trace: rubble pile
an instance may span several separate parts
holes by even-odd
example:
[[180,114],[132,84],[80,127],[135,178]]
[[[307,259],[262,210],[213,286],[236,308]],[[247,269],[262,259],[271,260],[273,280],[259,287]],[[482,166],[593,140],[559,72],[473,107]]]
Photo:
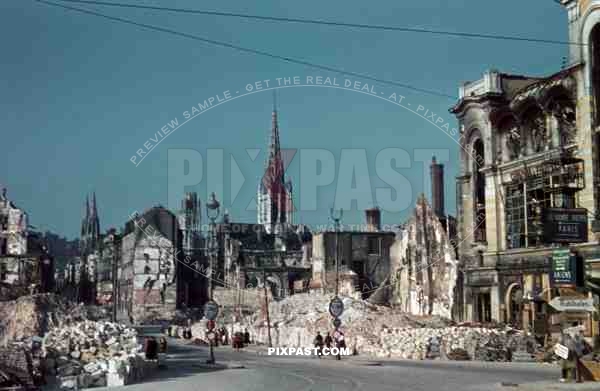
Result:
[[119,324],[107,322],[82,321],[72,325],[54,329],[47,333],[43,340],[42,350],[45,358],[45,370],[48,375],[55,375],[61,388],[83,388],[122,385],[129,384],[142,378],[146,370],[147,365],[142,354],[142,346],[138,344],[136,331]]
[[[528,349],[531,354],[536,346],[533,337],[513,329],[462,326],[458,327],[449,320],[435,316],[427,317],[414,316],[389,307],[379,306],[357,299],[343,298],[345,311],[340,318],[346,338],[347,346],[359,354],[381,357],[390,357],[408,359],[440,359],[461,360],[506,361],[511,357],[509,351],[523,350]],[[328,312],[330,296],[311,293],[294,295],[279,302],[270,303],[269,309],[270,313],[272,343],[276,346],[311,347],[317,331],[323,334],[332,331],[331,316]],[[256,313],[233,326],[236,331],[248,328],[254,341],[261,343],[267,343],[267,330],[264,311]],[[203,330],[202,325],[198,325],[198,331]]]
[[41,384],[41,374],[38,368],[33,368],[33,362],[31,353],[26,348],[10,346],[11,347],[0,348],[0,389],[4,387],[34,387]]
[[0,302],[0,329],[3,335],[0,335],[0,344],[5,345],[13,340],[22,341],[28,337],[39,336],[43,336],[46,331],[54,327],[59,327],[74,321],[86,319],[88,315],[87,310],[83,305],[75,306],[71,306],[58,296],[53,294],[37,294],[20,297],[16,300]]
[[3,282],[0,282],[0,301],[8,301],[17,299],[19,297],[27,295],[31,292],[30,291],[27,286],[20,284],[11,284]]

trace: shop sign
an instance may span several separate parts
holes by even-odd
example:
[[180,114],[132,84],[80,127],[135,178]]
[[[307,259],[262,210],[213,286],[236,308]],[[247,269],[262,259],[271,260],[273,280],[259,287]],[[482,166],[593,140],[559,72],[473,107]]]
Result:
[[552,259],[552,277],[554,285],[575,285],[576,281],[575,266],[575,259],[571,255],[569,249],[558,249],[553,252]]
[[588,241],[588,216],[587,209],[581,208],[575,208],[571,209],[563,208],[545,208],[543,211],[543,218],[544,240],[547,244],[554,243],[583,243]]

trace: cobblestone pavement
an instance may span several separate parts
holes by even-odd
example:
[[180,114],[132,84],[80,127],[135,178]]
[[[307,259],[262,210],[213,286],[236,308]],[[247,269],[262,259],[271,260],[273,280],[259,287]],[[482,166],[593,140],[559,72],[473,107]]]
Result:
[[[214,349],[217,365],[207,365],[208,348],[184,344],[172,341],[169,347],[168,369],[157,371],[153,377],[144,383],[127,386],[128,391],[141,391],[234,390],[239,391],[264,390],[319,391],[323,390],[340,391],[350,390],[354,391],[401,390],[411,391],[466,390],[496,391],[503,390],[535,391],[566,390],[600,390],[600,386],[588,383],[583,385],[563,385],[556,382],[560,371],[557,367],[536,364],[508,363],[371,360],[360,358],[343,358],[340,362],[330,358],[265,356],[250,351],[234,352],[228,347],[218,347]],[[520,386],[501,386],[502,382],[512,383]]]

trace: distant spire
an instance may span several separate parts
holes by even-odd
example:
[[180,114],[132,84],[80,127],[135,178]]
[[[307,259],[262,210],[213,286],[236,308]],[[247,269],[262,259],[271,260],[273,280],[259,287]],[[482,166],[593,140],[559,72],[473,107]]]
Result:
[[85,215],[87,219],[90,215],[90,210],[89,199],[89,195],[86,195],[86,215]]
[[92,211],[91,209],[92,216],[97,216],[97,210],[96,197],[95,192],[93,192],[92,199]]

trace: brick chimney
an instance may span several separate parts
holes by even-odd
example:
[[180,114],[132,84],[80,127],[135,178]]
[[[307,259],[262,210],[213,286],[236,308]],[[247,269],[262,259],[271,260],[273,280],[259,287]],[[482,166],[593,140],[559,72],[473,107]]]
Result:
[[374,208],[368,209],[365,211],[367,228],[367,232],[376,232],[381,230],[381,211],[376,207]]
[[435,156],[433,156],[430,168],[431,172],[431,187],[432,207],[435,214],[441,219],[445,218],[444,201],[444,165],[436,162]]

